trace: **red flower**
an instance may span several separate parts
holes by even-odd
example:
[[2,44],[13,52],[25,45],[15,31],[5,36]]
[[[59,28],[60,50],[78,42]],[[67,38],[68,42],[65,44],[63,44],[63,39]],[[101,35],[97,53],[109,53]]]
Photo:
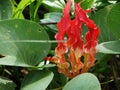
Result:
[[[75,3],[75,10],[74,8],[75,17],[72,21],[70,17],[71,0],[68,0],[68,1],[64,9],[63,16],[60,21],[59,21],[57,25],[58,29],[58,33],[55,36],[56,40],[64,40],[65,36],[67,39],[67,41],[65,42],[58,42],[58,45],[55,50],[56,54],[55,56],[50,59],[50,61],[56,63],[58,68],[58,70],[59,72],[64,74],[67,77],[72,78],[76,76],[81,73],[87,72],[94,64],[95,61],[96,47],[98,41],[97,41],[99,33],[99,29],[94,23],[91,19],[88,18],[87,14],[89,10],[84,10],[81,8],[79,3]],[[83,38],[81,37],[82,27],[83,23],[84,24],[88,27],[88,31],[85,36],[85,40],[87,40],[83,42]],[[67,59],[65,56],[67,53]],[[81,60],[82,59],[84,60]]]

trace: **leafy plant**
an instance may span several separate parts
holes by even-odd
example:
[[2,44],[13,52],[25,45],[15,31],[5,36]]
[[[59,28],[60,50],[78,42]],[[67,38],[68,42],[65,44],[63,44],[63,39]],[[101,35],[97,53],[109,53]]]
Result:
[[[107,0],[0,0],[0,74],[0,90],[43,90],[120,90],[120,79],[119,81],[120,75],[120,68],[119,70],[120,64],[120,33],[119,29],[120,23],[119,24],[120,18],[120,0],[112,0],[114,1]],[[71,48],[73,44],[69,43],[70,46],[66,47],[69,49],[67,53],[66,52],[62,55],[59,56],[61,48],[55,48],[62,44],[69,45],[66,42],[69,37],[73,35],[72,31],[76,30],[75,26],[75,25],[82,30],[80,38],[84,41],[84,44],[88,42],[88,39],[93,40],[93,36],[98,34],[92,33],[91,37],[87,38],[86,32],[90,30],[94,27],[99,27],[100,31],[100,35],[98,38],[98,43],[96,47],[97,55],[93,58],[96,58],[96,62],[94,62],[94,66],[84,71],[90,70],[84,74],[82,71],[83,68],[79,69],[77,66],[70,64],[72,62],[69,62],[70,56],[74,56],[80,54],[78,52],[73,55],[70,48]],[[60,73],[66,69],[66,64],[61,65],[59,61],[60,57],[62,57],[62,59],[66,59],[66,61],[70,65],[68,69],[72,77],[68,78],[66,72],[62,74]],[[66,30],[64,37],[62,37],[63,33],[59,36],[60,38],[55,39],[58,33],[60,33],[61,27],[67,28],[67,26],[73,29]],[[82,56],[79,57],[83,64],[85,57],[87,51],[83,50]],[[78,13],[73,11],[78,9],[76,9],[76,3],[80,3],[81,8]],[[70,16],[70,25],[64,15],[64,13],[69,11],[68,15]],[[86,20],[85,15],[81,15],[86,12],[90,12],[86,18],[90,18]],[[76,33],[74,36],[72,41],[75,42],[76,38],[79,33]],[[64,22],[59,26],[60,20],[65,17]],[[92,22],[89,22],[90,19],[94,22],[96,26],[92,25],[88,25]],[[80,18],[76,20],[77,16],[80,11]],[[71,1],[70,8],[68,8],[68,2]],[[75,70],[80,71],[76,75],[74,70]],[[66,6],[68,9],[65,12],[64,9]],[[78,21],[77,23],[73,23],[73,21]],[[90,62],[85,65],[86,68]],[[85,24],[80,27],[81,23]],[[82,14],[80,10],[84,10]],[[87,56],[92,56],[92,53]],[[77,45],[81,45],[79,42]],[[93,48],[92,45],[91,43],[91,48]],[[84,49],[86,48],[84,45]],[[76,60],[74,57],[74,61]],[[56,64],[52,63],[55,62]]]

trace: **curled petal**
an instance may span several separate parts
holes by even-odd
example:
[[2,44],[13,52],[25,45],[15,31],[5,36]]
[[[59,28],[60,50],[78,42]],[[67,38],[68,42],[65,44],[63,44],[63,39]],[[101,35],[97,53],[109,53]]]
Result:
[[63,73],[66,77],[72,78],[72,76],[69,69],[69,63],[65,62],[66,63],[62,63],[57,65],[58,67],[58,71],[59,73]]
[[[87,14],[90,10],[85,10],[80,7],[80,3],[75,3],[75,8],[74,10],[75,18],[71,20],[70,16],[71,0],[68,0],[67,4],[66,4],[63,12],[63,16],[59,22],[57,24],[58,29],[58,33],[55,36],[55,38],[58,42],[58,44],[55,50],[55,56],[51,57],[53,58],[49,58],[48,57],[49,61],[56,63],[58,68],[58,72],[63,74],[67,77],[72,78],[78,75],[79,74],[86,72],[93,66],[95,62],[96,46],[98,42],[98,37],[100,32],[99,28],[95,25],[94,21],[90,20]],[[85,24],[88,29],[88,31],[85,35],[85,38],[81,37],[82,27],[83,24]],[[64,37],[67,37],[67,41],[65,42],[59,42],[59,40],[64,40]]]
[[[57,23],[58,31],[58,35],[59,33],[64,37],[64,35],[67,29],[68,30],[70,26],[70,15],[69,14],[70,12],[71,0],[69,0],[69,1],[66,5],[64,9],[64,11],[63,14],[64,12],[62,19]],[[61,33],[62,33],[63,34],[61,34]],[[60,36],[61,35],[59,35],[59,36]]]
[[88,51],[85,51],[83,55],[84,57],[84,66],[81,72],[82,73],[86,72],[93,66],[95,61],[95,56],[94,58],[96,51],[96,49],[94,47],[90,49],[88,53]]

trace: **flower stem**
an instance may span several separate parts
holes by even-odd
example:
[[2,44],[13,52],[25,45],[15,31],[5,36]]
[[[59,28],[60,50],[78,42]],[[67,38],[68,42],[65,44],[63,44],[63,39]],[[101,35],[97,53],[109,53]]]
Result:
[[[119,76],[117,70],[118,66],[117,68],[117,63],[115,58],[113,58],[110,62],[111,67],[113,72],[114,79],[116,87],[116,90],[120,90],[119,79],[118,78]],[[114,59],[114,60],[113,61],[113,59]]]

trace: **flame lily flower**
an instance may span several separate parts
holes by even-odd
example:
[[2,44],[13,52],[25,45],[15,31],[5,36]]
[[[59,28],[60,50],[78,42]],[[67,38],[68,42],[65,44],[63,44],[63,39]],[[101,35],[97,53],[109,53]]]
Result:
[[[59,22],[57,24],[58,29],[58,33],[55,35],[55,39],[59,41],[60,40],[64,40],[65,36],[67,36],[67,41],[65,42],[58,42],[58,45],[55,50],[56,54],[56,55],[51,58],[50,61],[56,63],[56,64],[58,68],[59,73],[61,73],[65,75],[67,77],[72,78],[78,75],[79,74],[86,72],[93,66],[95,62],[96,46],[98,41],[97,41],[99,34],[99,29],[94,23],[91,19],[88,18],[87,13],[91,10],[84,10],[80,7],[80,3],[75,3],[75,8],[74,10],[75,18],[71,20],[70,16],[71,0],[68,0],[68,1],[65,7],[63,12],[63,16]],[[88,29],[88,31],[85,36],[85,40],[84,42],[82,36],[81,38],[82,27],[83,23]],[[66,54],[67,56],[67,57],[65,56]]]

